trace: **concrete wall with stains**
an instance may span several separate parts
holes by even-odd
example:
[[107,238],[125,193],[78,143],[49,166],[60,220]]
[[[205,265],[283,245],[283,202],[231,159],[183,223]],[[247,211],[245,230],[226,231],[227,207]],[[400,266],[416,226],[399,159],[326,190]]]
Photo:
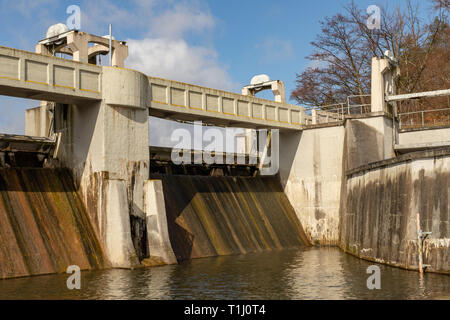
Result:
[[302,132],[290,133],[280,133],[280,167],[279,176],[285,192],[306,232],[311,242],[323,244],[337,244],[339,219],[340,193],[342,178],[342,170],[345,128],[341,125],[335,125],[302,130]]
[[409,145],[428,144],[432,144],[438,142],[445,142],[450,145],[450,127],[436,127],[434,128],[420,128],[420,130],[414,129],[410,129],[402,130],[399,134],[399,139],[398,143],[401,145]]
[[341,224],[341,232],[340,245],[342,249],[361,258],[388,264],[408,269],[418,270],[418,256],[416,216],[419,212],[422,231],[432,231],[431,235],[424,243],[424,264],[430,265],[427,271],[450,273],[450,224],[448,199],[450,195],[450,148],[438,150],[412,153],[392,159],[374,163],[349,171],[345,191],[345,199]]
[[394,156],[394,152],[392,140],[392,120],[384,113],[378,112],[361,116],[349,117],[342,123],[315,126],[296,133],[280,133],[280,168],[279,175],[285,192],[296,211],[297,215],[309,237],[311,242],[326,245],[338,245],[341,199],[341,191],[345,186],[345,171],[368,163],[386,159]]

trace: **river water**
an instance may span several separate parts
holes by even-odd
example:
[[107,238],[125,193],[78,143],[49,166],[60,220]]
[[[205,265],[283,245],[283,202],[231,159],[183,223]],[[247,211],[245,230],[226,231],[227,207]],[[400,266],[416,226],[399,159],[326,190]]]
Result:
[[177,265],[129,270],[116,269],[112,270],[82,272],[81,290],[68,290],[66,286],[67,274],[52,275],[4,280],[0,280],[0,299],[450,299],[450,276],[428,273],[421,278],[419,273],[381,265],[381,289],[368,290],[367,279],[370,275],[365,272],[372,263],[355,258],[335,248],[303,248],[292,250],[269,251],[258,253],[207,258],[190,260]]

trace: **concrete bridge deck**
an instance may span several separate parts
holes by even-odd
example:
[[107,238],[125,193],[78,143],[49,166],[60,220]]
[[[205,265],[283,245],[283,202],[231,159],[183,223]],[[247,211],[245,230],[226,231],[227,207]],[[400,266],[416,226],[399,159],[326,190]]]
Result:
[[[129,107],[149,107],[149,115],[168,119],[186,121],[202,121],[212,125],[252,128],[274,128],[292,130],[300,130],[305,122],[304,109],[298,106],[238,94],[159,78],[143,76],[140,72],[128,69],[104,67],[0,46],[0,94],[10,96],[70,104],[75,104],[90,101],[105,100],[107,104],[115,104],[115,100],[120,101],[116,104],[126,106],[126,101],[130,100]],[[102,84],[114,82],[119,83],[113,92],[102,92]],[[119,89],[126,87],[123,92]],[[127,88],[130,84],[134,88]]]
[[148,77],[150,85],[151,99],[150,115],[173,120],[202,121],[212,124],[217,125],[251,128],[272,128],[300,130],[305,119],[304,108],[297,106],[238,94],[175,81],[152,77]]
[[78,62],[29,52],[0,46],[0,94],[10,96],[40,100],[45,100],[63,103],[77,103],[89,100],[93,101],[102,99],[101,88],[101,78],[102,68],[97,66]]

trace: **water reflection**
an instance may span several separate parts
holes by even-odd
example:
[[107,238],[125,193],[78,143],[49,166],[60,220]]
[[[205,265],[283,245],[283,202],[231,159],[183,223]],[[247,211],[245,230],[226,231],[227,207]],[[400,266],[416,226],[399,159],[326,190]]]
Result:
[[422,279],[418,273],[380,265],[381,273],[381,290],[368,290],[366,284],[368,276],[366,269],[371,263],[357,259],[334,248],[307,248],[299,250],[284,250],[242,255],[198,259],[185,262],[179,265],[132,270],[117,269],[82,273],[82,290],[68,290],[66,286],[67,274],[5,280],[0,280],[0,299],[433,299],[450,298],[450,276],[431,274],[425,274]]

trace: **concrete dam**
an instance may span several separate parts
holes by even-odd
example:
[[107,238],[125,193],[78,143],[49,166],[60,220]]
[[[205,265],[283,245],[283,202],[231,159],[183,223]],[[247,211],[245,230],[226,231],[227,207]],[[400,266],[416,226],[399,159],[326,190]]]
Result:
[[0,226],[0,277],[4,278],[65,272],[68,265],[77,265],[83,269],[96,269],[108,267],[108,263],[100,243],[91,224],[84,205],[74,186],[70,172],[65,169],[19,168],[0,168],[0,218],[2,222]]
[[[112,40],[112,66],[94,65],[96,55],[109,51],[108,39],[73,30],[38,42],[35,53],[0,46],[0,94],[42,101],[39,107],[27,109],[25,135],[0,135],[0,278],[64,272],[69,265],[77,265],[83,270],[110,268],[134,268],[177,263],[188,259],[308,246],[335,246],[359,258],[412,270],[450,274],[449,170],[450,166],[450,125],[407,129],[398,120],[396,102],[411,96],[397,94],[393,81],[399,73],[398,67],[386,58],[373,57],[370,103],[342,106],[333,110],[307,109],[286,103],[283,83],[277,80],[246,87],[239,94],[148,76],[138,71],[124,68],[129,49],[124,41]],[[149,116],[184,122],[201,121],[208,126],[237,127],[246,129],[244,162],[239,164],[238,155],[214,154],[233,159],[231,163],[215,160],[214,164],[193,161],[202,151],[188,150],[188,160],[176,165],[171,157],[171,151],[149,145]],[[275,95],[274,101],[255,97],[254,92],[269,88]],[[71,55],[74,60],[55,58],[57,51]],[[255,143],[252,137],[256,131],[266,136]],[[268,174],[267,158],[278,169]],[[448,90],[441,90],[437,95],[449,95]]]
[[169,236],[173,250],[178,261],[195,258],[223,255],[242,254],[270,249],[291,248],[310,244],[291,204],[285,195],[278,180],[274,177],[217,177],[170,175],[161,175],[156,179],[161,179],[163,188],[167,215]]

